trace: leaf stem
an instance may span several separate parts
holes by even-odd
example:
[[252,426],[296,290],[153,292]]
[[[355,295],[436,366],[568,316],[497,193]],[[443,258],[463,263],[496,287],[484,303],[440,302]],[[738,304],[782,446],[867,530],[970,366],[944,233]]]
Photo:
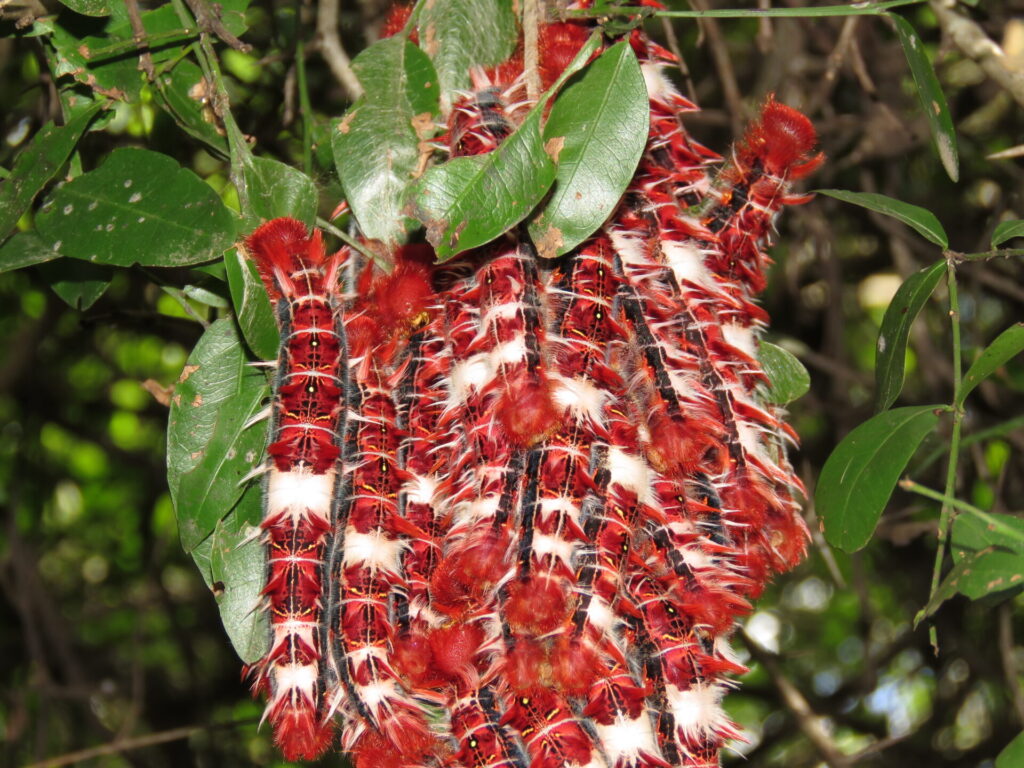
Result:
[[[962,384],[962,365],[959,304],[957,287],[955,259],[947,256],[947,282],[950,306],[949,314],[952,328],[953,361],[953,419],[945,487],[939,522],[937,548],[932,577],[929,600],[934,595],[939,585],[952,514],[953,505],[948,502],[955,497],[963,413],[963,408],[955,406],[960,402],[960,391]],[[932,625],[929,631],[930,642],[937,656],[938,650],[938,641],[936,628]]]
[[300,111],[302,128],[303,169],[307,176],[311,174],[312,168],[312,129],[313,115],[308,88],[305,60],[305,47],[303,42],[300,38],[296,43],[296,69],[297,85],[299,93]]
[[994,516],[973,505],[956,498],[941,493],[906,478],[899,483],[901,488],[950,506],[979,518],[994,530],[1010,538],[1024,543],[1024,533],[1017,530],[1007,525]]
[[[201,28],[196,53],[205,78],[214,90],[212,104],[215,114],[222,120],[227,135],[230,157],[230,179],[237,191],[243,217],[248,217],[251,209],[243,169],[245,165],[251,157],[251,152],[243,134],[234,119],[230,109],[230,101],[216,55],[210,42],[208,31]],[[173,0],[174,7],[183,25],[189,29],[198,26],[183,0]]]
[[347,245],[366,257],[381,265],[381,259],[379,255],[374,253],[353,237],[323,218],[317,217],[316,221],[316,225],[327,232],[337,237]]

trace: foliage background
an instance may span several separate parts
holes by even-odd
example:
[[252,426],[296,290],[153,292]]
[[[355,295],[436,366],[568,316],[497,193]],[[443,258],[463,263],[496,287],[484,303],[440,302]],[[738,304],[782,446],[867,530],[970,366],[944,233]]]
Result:
[[[180,546],[165,475],[166,395],[206,322],[223,311],[206,303],[217,286],[195,269],[107,270],[65,260],[0,274],[0,590],[0,764],[23,766],[99,745],[116,745],[83,766],[279,765],[220,624],[214,600]],[[941,653],[933,656],[925,625],[912,630],[913,616],[928,599],[938,506],[897,489],[872,543],[854,556],[829,549],[817,535],[806,562],[767,592],[736,644],[753,669],[726,706],[747,729],[746,765],[988,766],[1024,725],[1024,619],[1015,592],[975,602],[955,597],[935,614]],[[686,123],[705,144],[723,153],[768,91],[811,115],[829,160],[812,185],[882,193],[935,211],[958,252],[985,252],[997,222],[1024,217],[1020,155],[993,159],[1024,136],[1024,3],[979,0],[953,10],[1003,46],[1019,87],[1006,89],[960,49],[928,4],[902,9],[927,44],[952,111],[960,142],[960,181],[953,184],[937,160],[901,47],[889,23],[874,17],[646,22],[652,36],[679,46],[689,71],[675,78],[704,108]],[[764,300],[774,320],[770,338],[794,351],[811,372],[811,391],[790,408],[803,445],[793,458],[810,490],[836,442],[872,413],[875,338],[886,306],[900,280],[942,256],[940,250],[893,220],[821,196],[781,220],[772,282]],[[341,198],[325,133],[351,100],[327,64],[316,24],[337,2],[252,2],[245,14],[250,54],[217,45],[236,119],[261,155],[311,170],[320,188],[323,215]],[[0,44],[1,166],[8,169],[31,135],[63,112],[40,40],[20,20],[34,14],[78,35],[102,31],[104,20],[82,16],[54,2],[4,4]],[[232,203],[227,165],[180,129],[134,67],[138,53],[126,53],[139,92],[101,129],[85,134],[71,168],[91,170],[116,147],[146,147],[171,156]],[[999,258],[960,265],[960,298],[966,360],[1024,312],[1020,259]],[[1019,427],[965,446],[957,488],[961,498],[989,511],[1022,511],[1024,434]],[[902,405],[951,401],[950,329],[941,286],[913,329]],[[1002,424],[1023,413],[1024,367],[1013,362],[972,395],[965,418],[965,435]],[[374,40],[387,6],[378,0],[361,0],[340,9],[341,44],[353,54]],[[305,154],[295,56],[305,56],[314,146]],[[942,462],[922,463],[934,450],[927,443],[911,468],[919,482],[941,488]],[[694,2],[693,8],[736,5]],[[18,225],[32,228],[32,211]]]

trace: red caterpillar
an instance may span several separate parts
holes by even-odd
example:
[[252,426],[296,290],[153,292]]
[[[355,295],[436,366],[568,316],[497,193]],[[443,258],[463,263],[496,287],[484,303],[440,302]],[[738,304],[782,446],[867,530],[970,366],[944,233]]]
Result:
[[340,436],[345,426],[342,396],[347,370],[337,275],[341,255],[326,256],[320,233],[308,234],[304,225],[292,219],[275,219],[256,230],[245,242],[272,299],[276,300],[282,343],[277,369],[268,452],[272,460],[267,479],[262,527],[269,554],[265,594],[271,617],[270,651],[254,666],[257,689],[267,691],[270,697],[264,717],[273,724],[275,739],[286,759],[315,759],[329,746],[332,730],[325,717],[321,677],[324,652],[320,637],[324,582],[323,563],[331,534]]

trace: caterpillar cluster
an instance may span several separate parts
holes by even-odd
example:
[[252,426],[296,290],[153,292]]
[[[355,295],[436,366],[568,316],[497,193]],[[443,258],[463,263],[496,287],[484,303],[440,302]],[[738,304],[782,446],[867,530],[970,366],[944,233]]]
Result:
[[[276,305],[282,338],[273,405],[263,535],[269,555],[264,599],[270,615],[270,651],[252,670],[256,688],[269,696],[266,714],[286,759],[315,758],[331,746],[335,729],[359,768],[414,766],[481,768],[711,768],[724,742],[738,735],[719,705],[733,675],[745,671],[729,650],[729,632],[771,576],[798,563],[808,539],[795,496],[802,489],[784,455],[793,432],[757,392],[765,380],[756,345],[768,318],[753,300],[763,286],[771,224],[783,205],[804,202],[789,186],[819,166],[814,128],[803,114],[770,98],[726,162],[688,137],[681,119],[696,108],[662,74],[673,57],[635,30],[630,38],[646,79],[652,116],[646,150],[619,208],[600,230],[568,255],[544,262],[520,229],[444,265],[434,265],[429,246],[402,247],[390,275],[366,267],[356,285],[341,288],[340,275],[359,271],[349,250],[326,256],[320,235],[289,219],[270,220],[245,241]],[[473,79],[479,89],[455,103],[443,144],[452,156],[490,152],[514,130],[522,105],[521,66],[515,61]],[[543,28],[541,74],[550,83],[575,54],[590,30],[561,22]]]

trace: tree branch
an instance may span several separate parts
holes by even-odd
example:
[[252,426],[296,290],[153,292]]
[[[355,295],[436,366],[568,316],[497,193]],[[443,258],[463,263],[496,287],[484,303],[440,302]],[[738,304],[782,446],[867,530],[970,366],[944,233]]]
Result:
[[320,43],[318,47],[320,52],[335,78],[342,87],[349,99],[353,101],[363,93],[363,89],[351,66],[351,61],[342,45],[338,31],[339,23],[339,0],[320,0],[317,13],[317,32]]

